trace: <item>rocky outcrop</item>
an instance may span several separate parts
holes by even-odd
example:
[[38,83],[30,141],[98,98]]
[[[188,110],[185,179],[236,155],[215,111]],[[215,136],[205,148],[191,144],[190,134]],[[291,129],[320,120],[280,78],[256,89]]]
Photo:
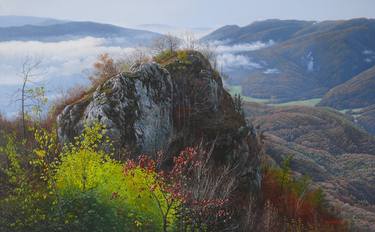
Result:
[[171,120],[172,112],[171,104],[172,100],[172,84],[170,75],[167,71],[156,64],[144,64],[137,67],[133,67],[133,73],[124,73],[110,79],[96,89],[91,95],[81,99],[78,103],[65,107],[64,111],[59,115],[58,120],[59,129],[58,130],[59,138],[64,142],[69,141],[82,131],[84,124],[97,121],[106,126],[108,134],[118,146],[125,145],[131,147],[136,147],[138,151],[147,152],[162,149],[165,145],[172,130]]
[[242,115],[236,111],[231,96],[224,90],[220,75],[212,69],[209,61],[197,52],[183,52],[167,58],[160,64],[154,62],[134,65],[129,72],[120,74],[110,79],[74,104],[66,106],[62,113],[58,117],[58,134],[61,141],[66,142],[70,141],[82,131],[84,125],[98,121],[106,126],[108,134],[116,146],[125,147],[134,154],[146,153],[151,154],[161,150],[168,154],[170,159],[182,149],[186,147],[199,144],[214,145],[213,156],[216,162],[230,162],[239,164],[238,175],[249,187],[259,186],[260,179],[259,156],[261,149],[259,140],[251,126],[247,124]]

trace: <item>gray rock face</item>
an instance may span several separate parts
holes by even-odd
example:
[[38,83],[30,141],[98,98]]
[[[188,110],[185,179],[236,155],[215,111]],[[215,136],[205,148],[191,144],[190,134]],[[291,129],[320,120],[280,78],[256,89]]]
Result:
[[168,72],[155,63],[151,63],[132,67],[132,73],[123,73],[109,80],[95,90],[92,95],[91,99],[84,99],[80,102],[74,105],[67,106],[58,118],[58,122],[59,126],[58,133],[60,139],[65,142],[69,141],[75,136],[79,134],[85,124],[89,124],[97,121],[106,126],[107,132],[114,142],[122,145],[135,146],[143,152],[149,152],[164,149],[172,130],[172,109],[171,105],[172,99],[172,85],[171,78]]
[[231,96],[224,90],[221,79],[218,73],[212,69],[209,63],[199,52],[189,52],[186,59],[181,60],[176,57],[161,65],[154,63],[139,64],[132,67],[130,72],[120,74],[108,80],[93,91],[90,96],[86,96],[74,104],[66,106],[62,113],[58,117],[58,136],[62,142],[69,142],[82,131],[84,125],[98,121],[106,126],[108,135],[117,146],[124,147],[135,155],[143,153],[152,154],[162,149],[169,157],[171,163],[172,157],[188,146],[194,146],[203,142],[207,146],[214,143],[213,158],[218,161],[235,163],[238,167],[238,175],[250,186],[259,186],[260,179],[259,158],[261,151],[260,143],[258,138],[249,127],[240,113],[236,111]]
[[[165,149],[169,138],[172,134],[173,127],[172,124],[172,108],[173,88],[171,78],[169,74],[166,70],[161,68],[157,64],[153,63],[154,64],[146,64],[134,67],[133,71],[145,79],[135,80],[135,87],[136,97],[138,100],[139,119],[134,122],[134,127],[137,137],[137,145],[139,145],[143,151],[148,152]],[[147,82],[151,80],[153,83]],[[154,84],[154,87],[150,86]]]

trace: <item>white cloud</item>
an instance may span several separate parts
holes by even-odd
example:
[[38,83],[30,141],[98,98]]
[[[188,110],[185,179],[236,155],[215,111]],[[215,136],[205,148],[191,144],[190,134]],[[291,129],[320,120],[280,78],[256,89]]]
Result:
[[227,40],[225,41],[218,41],[210,42],[210,47],[213,47],[218,56],[217,58],[219,66],[226,70],[226,71],[236,69],[238,68],[251,70],[252,69],[258,69],[262,68],[262,65],[255,62],[247,55],[240,53],[246,52],[253,51],[265,48],[274,45],[274,41],[270,40],[271,41],[265,43],[260,41],[258,41],[251,43],[243,43],[241,44],[227,45],[231,42]]
[[365,55],[369,55],[374,54],[374,51],[370,50],[364,50],[363,53]]
[[39,69],[34,72],[43,74],[32,79],[34,82],[41,81],[46,88],[46,93],[49,99],[53,99],[53,96],[75,85],[88,83],[87,77],[92,66],[99,54],[108,53],[115,58],[123,57],[133,52],[135,48],[113,46],[112,40],[107,40],[100,38],[87,37],[81,39],[58,42],[17,41],[4,42],[0,42],[0,100],[0,111],[10,117],[19,110],[19,104],[15,103],[14,94],[19,87],[21,82],[20,74],[23,62],[29,57],[36,60],[41,60],[42,62]]
[[219,54],[217,58],[219,66],[220,67],[222,67],[226,69],[233,69],[237,68],[256,69],[262,68],[263,67],[259,64],[251,61],[249,57],[243,55],[239,55],[228,53],[222,53],[224,54]]
[[223,53],[232,52],[230,53],[240,52],[253,51],[268,47],[274,45],[274,43],[271,39],[270,41],[266,43],[260,42],[262,41],[257,41],[253,43],[248,43],[229,45],[219,44],[216,42],[217,43],[213,43],[217,45],[216,49],[218,51],[216,52]]
[[23,63],[27,56],[42,60],[41,68],[43,73],[46,74],[42,77],[45,79],[53,78],[55,76],[68,76],[80,74],[86,69],[92,66],[99,54],[106,52],[115,57],[119,57],[134,50],[134,48],[125,48],[117,46],[110,46],[108,42],[102,38],[85,37],[81,39],[58,42],[19,41],[0,42],[0,85],[8,84],[19,84],[20,82],[19,74]]
[[271,69],[267,69],[262,73],[267,74],[279,74],[280,72],[278,69],[274,68],[269,68]]
[[[56,42],[18,41],[0,42],[0,85],[3,89],[0,97],[10,93],[4,93],[8,89],[3,86],[18,86],[21,82],[21,78],[19,75],[26,57],[30,57],[43,60],[37,73],[42,73],[44,74],[33,81],[42,81],[46,86],[49,95],[53,94],[58,90],[65,89],[83,81],[88,74],[88,72],[100,53],[109,53],[112,57],[117,58],[125,57],[135,51],[135,48],[118,46],[113,44],[122,44],[121,38],[115,39],[114,38],[108,39],[87,37],[79,39]],[[263,66],[255,62],[250,57],[240,54],[241,52],[257,50],[272,45],[272,40],[268,43],[256,42],[229,46],[222,43],[217,43],[215,47],[218,54],[218,65],[225,70],[242,69],[259,69]],[[0,108],[7,111],[16,110],[17,107],[9,107],[5,106],[5,102],[0,102]]]
[[371,50],[365,50],[362,52],[365,57],[364,60],[367,63],[372,63],[375,59],[375,52]]

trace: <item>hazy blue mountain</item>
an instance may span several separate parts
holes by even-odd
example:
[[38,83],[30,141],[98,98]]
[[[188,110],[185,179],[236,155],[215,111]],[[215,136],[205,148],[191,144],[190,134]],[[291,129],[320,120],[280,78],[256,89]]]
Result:
[[131,29],[120,27],[108,24],[104,24],[92,22],[68,22],[58,24],[43,26],[27,25],[16,27],[12,27],[0,28],[0,41],[9,41],[13,40],[26,41],[34,40],[38,41],[49,42],[61,41],[71,39],[75,39],[89,36],[93,37],[108,38],[114,38],[113,42],[117,42],[124,45],[138,43],[136,44],[148,43],[152,40],[160,35],[160,34],[148,31]]
[[266,42],[270,40],[277,42],[281,42],[291,38],[294,34],[303,29],[314,24],[314,22],[310,21],[288,20],[283,20],[271,19],[269,20],[255,22],[249,25],[242,27],[235,25],[231,25],[225,26],[216,30],[208,35],[202,38],[203,41],[213,41],[217,40],[221,41],[225,41],[229,44],[248,43],[256,41],[261,41]]
[[227,26],[219,29],[202,39],[210,43],[218,40],[229,46],[247,43],[274,41],[273,45],[253,51],[239,52],[237,54],[245,57],[253,63],[259,64],[257,68],[249,69],[229,70],[230,78],[229,83],[242,85],[244,95],[263,98],[274,98],[283,101],[306,98],[321,97],[330,89],[347,81],[375,64],[375,20],[362,18],[349,20],[316,22],[287,20],[268,20],[251,24],[245,27]]
[[11,15],[9,16],[0,16],[0,27],[15,27],[29,25],[35,25],[42,26],[58,24],[68,22],[64,20],[60,20],[49,18],[40,17],[26,16],[15,16]]
[[159,33],[164,34],[170,33],[179,36],[183,36],[183,34],[188,33],[192,33],[198,38],[199,38],[208,34],[213,30],[212,28],[204,27],[182,27],[169,25],[161,24],[141,24],[134,27],[137,29],[145,30]]

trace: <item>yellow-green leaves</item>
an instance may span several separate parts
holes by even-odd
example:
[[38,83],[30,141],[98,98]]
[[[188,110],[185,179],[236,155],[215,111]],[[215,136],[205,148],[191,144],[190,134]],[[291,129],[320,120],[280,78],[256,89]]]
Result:
[[[0,199],[0,210],[8,215],[4,221],[0,216],[0,227],[6,224],[7,231],[45,231],[49,228],[58,228],[62,231],[162,231],[167,220],[168,229],[172,230],[176,220],[174,209],[167,203],[168,195],[164,188],[162,180],[154,169],[146,169],[138,165],[127,168],[119,161],[112,159],[112,147],[109,142],[109,138],[105,134],[105,128],[96,122],[90,126],[86,126],[83,132],[70,144],[61,149],[55,131],[33,128],[35,142],[27,149],[21,151],[13,135],[5,136],[4,146],[0,148],[0,154],[5,154],[7,158],[6,165],[2,168],[7,177],[7,184],[13,188],[6,197]],[[166,217],[165,212],[170,212]]]
[[55,130],[53,130],[50,132],[45,129],[34,129],[34,137],[37,145],[33,152],[35,156],[30,162],[30,164],[39,170],[40,178],[44,181],[48,181],[52,174],[58,161],[58,156],[60,151],[59,144]]
[[16,185],[16,186],[20,184],[19,182],[24,176],[24,172],[21,166],[17,152],[16,147],[15,139],[13,135],[4,135],[4,136],[6,140],[5,146],[1,147],[0,148],[0,153],[1,153],[5,154],[8,160],[8,165],[4,170],[5,174],[8,176],[10,184]]
[[[161,231],[163,224],[163,216],[161,212],[160,207],[165,211],[167,206],[162,190],[158,186],[151,189],[157,182],[155,171],[146,170],[137,166],[124,172],[123,164],[110,158],[111,157],[98,146],[99,142],[106,138],[100,131],[102,127],[95,125],[92,127],[87,127],[81,136],[72,144],[67,147],[61,157],[61,164],[57,167],[54,181],[57,193],[63,201],[73,202],[85,195],[89,194],[93,200],[113,213],[118,219],[128,223],[127,225],[135,230],[146,231]],[[175,219],[171,212],[169,220],[171,225]]]

